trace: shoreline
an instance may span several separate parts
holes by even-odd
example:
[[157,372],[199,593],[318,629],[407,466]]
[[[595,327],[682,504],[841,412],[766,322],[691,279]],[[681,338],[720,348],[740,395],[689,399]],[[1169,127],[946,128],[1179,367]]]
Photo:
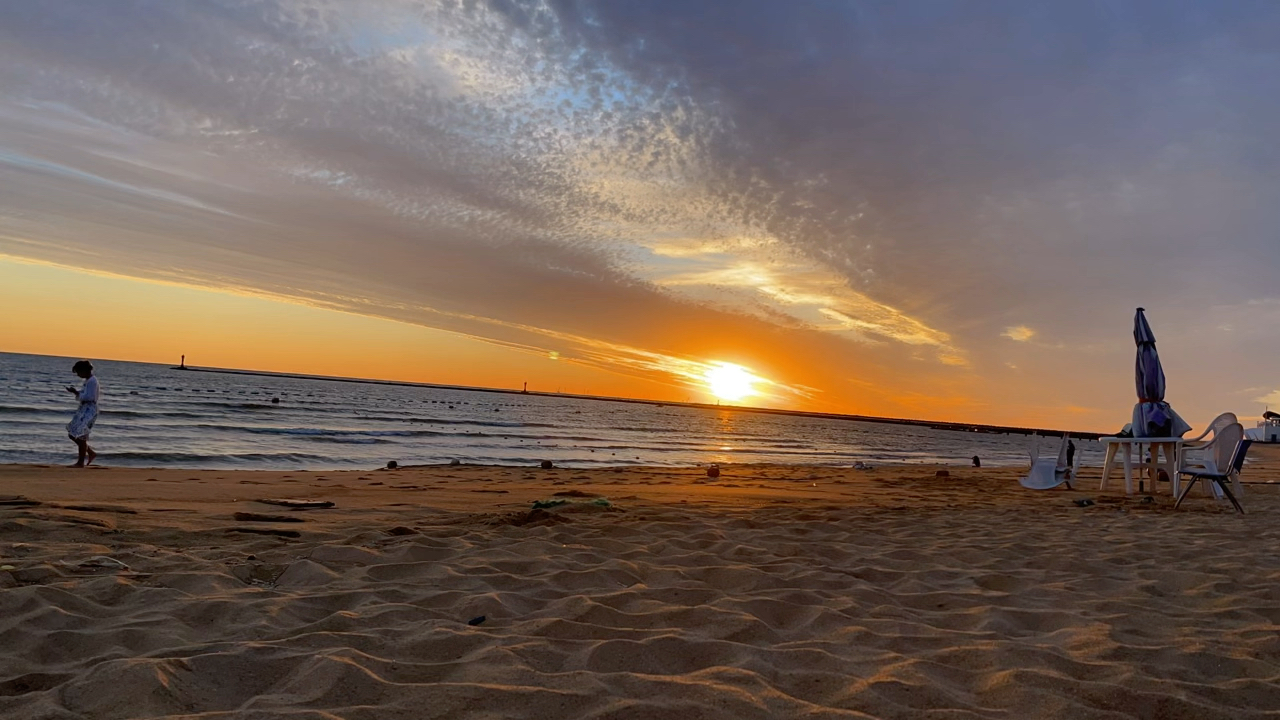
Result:
[[[580,472],[615,472],[639,469],[645,470],[678,472],[695,470],[701,472],[713,464],[721,468],[740,467],[785,469],[792,468],[810,468],[831,471],[865,471],[849,463],[828,465],[802,462],[741,462],[710,461],[702,463],[659,465],[639,462],[629,464],[604,464],[585,466],[570,464],[556,464],[550,469]],[[187,472],[192,471],[246,473],[363,473],[386,470],[385,465],[372,464],[360,466],[273,468],[247,467],[217,467],[205,465],[129,465],[109,464],[110,452],[102,449],[90,469],[146,470]],[[967,459],[957,458],[954,463],[927,461],[910,462],[889,460],[866,463],[869,469],[913,471],[920,470],[1016,470],[1024,472],[1029,464],[1025,461],[1007,464],[984,460],[981,468],[974,468]],[[542,469],[537,464],[459,462],[456,466],[449,462],[400,464],[397,460],[398,470],[414,469],[421,470],[468,468],[537,471]],[[60,463],[38,462],[0,462],[0,468],[73,469]],[[68,454],[68,463],[75,458],[74,447]]]
[[[397,467],[291,468],[282,469],[130,466],[94,464],[85,468],[73,468],[63,464],[0,462],[0,496],[5,492],[3,482],[25,473],[56,476],[64,482],[80,476],[89,481],[108,472],[131,476],[138,474],[182,474],[201,473],[269,478],[289,476],[341,476],[368,477],[383,473],[405,473],[440,474],[447,477],[452,473],[497,473],[507,475],[520,474],[528,479],[545,473],[549,478],[566,472],[576,479],[629,473],[668,474],[714,485],[716,480],[705,476],[707,468],[714,464],[725,478],[738,471],[750,474],[771,473],[803,473],[873,479],[903,474],[924,475],[946,472],[953,478],[970,476],[988,479],[996,477],[1014,482],[1027,472],[1027,464],[1011,465],[985,464],[976,468],[963,461],[953,463],[923,462],[877,462],[862,468],[845,465],[825,465],[806,463],[721,462],[683,465],[620,464],[583,467],[555,465],[549,469],[534,465],[439,462],[404,464],[397,463]],[[1253,443],[1240,482],[1247,486],[1280,484],[1280,444]],[[1084,465],[1079,469],[1083,492],[1096,487],[1101,477],[1101,465]],[[1123,480],[1117,469],[1110,482],[1112,491]]]

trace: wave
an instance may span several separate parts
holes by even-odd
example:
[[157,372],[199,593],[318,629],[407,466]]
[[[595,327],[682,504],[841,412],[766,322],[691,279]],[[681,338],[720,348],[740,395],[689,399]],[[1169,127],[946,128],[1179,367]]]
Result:
[[[165,397],[161,398],[147,397],[143,398],[122,396],[104,398],[105,402],[114,405],[139,403],[152,408],[147,412],[191,412],[195,410],[210,409],[214,412],[225,410],[239,411],[246,410],[273,410],[284,409],[286,405],[272,403],[268,401],[242,401],[179,397],[181,398]],[[302,409],[295,405],[292,409],[297,410]]]
[[600,429],[611,431],[624,432],[633,432],[663,434],[682,434],[688,431],[684,430],[685,429],[668,427],[667,428],[657,427],[629,426],[605,426]]
[[189,412],[120,410],[104,409],[99,414],[103,417],[113,417],[147,419],[201,419],[208,418],[207,414]]
[[428,437],[448,434],[430,430],[373,430],[284,427],[267,427],[241,426],[205,423],[192,426],[196,430],[216,430],[234,433],[246,433],[254,435],[275,435],[288,437],[309,438],[339,438],[350,437],[355,438],[366,437],[371,438]]
[[225,408],[233,410],[274,410],[283,407],[278,404],[266,403],[244,402],[220,402],[194,401],[189,403],[182,403],[182,405],[189,405],[198,407],[221,408]]
[[153,462],[169,465],[191,463],[229,463],[250,465],[259,464],[322,462],[333,462],[333,457],[326,455],[299,453],[231,453],[225,454],[209,453],[157,452],[141,451],[107,452],[99,452],[100,464],[107,465],[112,463]]
[[[136,418],[142,418],[208,419],[211,414],[179,410],[138,410],[101,407],[99,417]],[[75,412],[75,405],[70,403],[67,407],[45,408],[30,406],[20,406],[0,405],[0,416],[7,415],[29,415],[52,414],[69,416]]]
[[396,444],[396,441],[388,438],[362,435],[345,435],[303,434],[289,436],[303,442],[360,445]]
[[31,406],[5,405],[0,405],[0,415],[12,414],[17,415],[47,414],[52,413],[64,413],[68,415],[72,414],[75,408],[70,404],[66,410],[58,408],[43,408]]
[[[465,418],[461,419],[438,417],[422,417],[413,415],[408,412],[403,415],[373,414],[362,412],[359,406],[345,405],[337,406],[318,403],[316,407],[305,409],[311,412],[338,415],[343,415],[349,412],[352,419],[359,421],[450,425],[465,425],[499,427],[562,427],[562,424],[517,421],[485,420]],[[272,406],[273,409],[286,410],[298,410],[303,408],[281,404]]]
[[[510,421],[492,421],[461,419],[433,418],[413,418],[395,418],[395,420],[404,421],[412,423],[479,426],[486,427],[517,427],[546,428],[561,427],[561,425],[549,423]],[[361,419],[375,419],[368,416],[360,416]]]

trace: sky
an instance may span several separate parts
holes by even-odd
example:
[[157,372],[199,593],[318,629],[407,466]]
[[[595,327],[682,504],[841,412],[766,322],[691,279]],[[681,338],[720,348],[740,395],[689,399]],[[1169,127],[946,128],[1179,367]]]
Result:
[[775,1],[405,0],[47,0],[0,4],[0,304],[0,350],[194,364],[676,400],[724,401],[801,410],[1108,431],[1127,423],[1134,401],[1133,309],[1145,306],[1168,376],[1168,401],[1195,426],[1228,409],[1248,419],[1280,401],[1280,3],[1177,0],[1114,2]]

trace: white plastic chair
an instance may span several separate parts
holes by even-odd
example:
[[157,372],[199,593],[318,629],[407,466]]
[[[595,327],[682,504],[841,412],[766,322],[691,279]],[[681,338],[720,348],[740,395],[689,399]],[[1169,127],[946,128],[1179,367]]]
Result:
[[[1211,456],[1203,459],[1203,464],[1193,468],[1181,470],[1179,474],[1210,476],[1221,475],[1230,477],[1233,493],[1236,499],[1243,496],[1242,488],[1239,478],[1239,470],[1233,467],[1233,461],[1237,448],[1244,436],[1244,428],[1238,422],[1227,425],[1216,434],[1211,444],[1213,451]],[[1212,491],[1215,497],[1222,499],[1225,495],[1217,483],[1205,483]],[[1233,505],[1237,502],[1233,498]]]
[[1073,469],[1067,464],[1067,458],[1069,438],[1064,434],[1057,458],[1039,458],[1038,442],[1034,441],[1029,453],[1031,461],[1031,467],[1027,476],[1019,478],[1020,484],[1029,489],[1041,490],[1050,489],[1066,483],[1070,489],[1070,481],[1074,475]]
[[[1238,417],[1233,413],[1227,412],[1221,414],[1214,419],[1198,437],[1188,439],[1184,442],[1178,468],[1180,472],[1200,470],[1205,468],[1205,461],[1212,459],[1215,452],[1215,442],[1219,433],[1229,425],[1238,423]],[[1212,434],[1208,440],[1204,439]]]

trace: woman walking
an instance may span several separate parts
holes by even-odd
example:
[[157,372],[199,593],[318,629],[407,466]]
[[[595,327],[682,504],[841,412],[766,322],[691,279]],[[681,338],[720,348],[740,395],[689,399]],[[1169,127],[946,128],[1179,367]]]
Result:
[[88,444],[89,435],[97,416],[99,393],[98,380],[93,374],[93,366],[86,360],[79,360],[73,366],[72,371],[86,381],[78,391],[73,385],[65,387],[69,392],[77,396],[79,406],[71,421],[66,425],[69,438],[76,443],[79,453],[78,461],[71,467],[84,467],[92,463],[97,455]]

